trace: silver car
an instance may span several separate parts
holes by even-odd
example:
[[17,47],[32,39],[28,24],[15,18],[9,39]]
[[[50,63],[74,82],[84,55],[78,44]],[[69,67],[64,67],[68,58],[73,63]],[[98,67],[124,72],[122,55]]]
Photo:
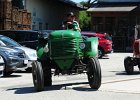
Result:
[[30,70],[32,67],[32,63],[31,65],[32,61],[38,60],[37,59],[37,57],[36,50],[26,47],[20,45],[20,44],[13,40],[8,37],[4,36],[5,35],[0,35],[0,44],[4,46],[9,47],[16,50],[21,50],[25,52],[26,57],[27,61],[26,59],[27,67],[25,70],[29,70],[28,69]]
[[4,60],[4,64],[5,64],[3,72],[3,76],[9,76],[10,75],[19,68],[25,68],[27,65],[28,61],[24,51],[20,49],[16,48],[12,48],[12,46],[10,47],[6,47],[8,46],[2,45],[0,43],[0,54]]

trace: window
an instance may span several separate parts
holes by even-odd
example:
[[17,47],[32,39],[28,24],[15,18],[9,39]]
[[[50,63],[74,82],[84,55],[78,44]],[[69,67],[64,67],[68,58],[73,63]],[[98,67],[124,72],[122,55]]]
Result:
[[39,23],[39,30],[43,30],[42,29],[43,24],[41,23]]

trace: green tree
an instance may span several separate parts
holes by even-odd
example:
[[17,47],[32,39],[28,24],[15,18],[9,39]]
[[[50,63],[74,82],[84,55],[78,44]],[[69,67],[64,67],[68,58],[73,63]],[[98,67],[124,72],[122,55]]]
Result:
[[12,6],[19,7],[17,8],[23,9],[24,8],[23,4],[23,0],[12,0]]
[[[84,11],[80,11],[79,18],[80,28],[85,31],[86,29],[86,31],[89,30],[90,30],[91,24],[91,15],[90,17],[86,10]],[[87,9],[91,7],[92,5],[93,4],[99,1],[97,0],[87,0],[85,3],[84,1],[79,3],[85,7],[87,7]]]
[[93,4],[97,2],[99,1],[97,0],[88,0],[85,2],[83,1],[79,3],[88,8],[90,8],[92,5]]
[[87,31],[90,30],[90,27],[91,17],[87,15],[89,14],[85,11],[80,11],[79,20],[81,30]]

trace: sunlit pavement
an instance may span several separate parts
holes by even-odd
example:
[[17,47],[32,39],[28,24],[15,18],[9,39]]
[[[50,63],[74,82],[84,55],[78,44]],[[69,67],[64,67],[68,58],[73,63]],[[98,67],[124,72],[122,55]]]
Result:
[[87,74],[71,75],[67,75],[61,76],[63,75],[57,76],[52,76],[53,83],[53,87],[46,87],[44,92],[35,92],[35,89],[33,85],[32,75],[31,73],[19,72],[12,74],[11,77],[4,77],[0,78],[0,95],[3,100],[10,100],[10,96],[11,97],[15,100],[20,100],[18,99],[25,100],[33,100],[37,98],[39,100],[46,100],[45,98],[47,98],[47,100],[59,100],[57,99],[65,100],[67,99],[61,97],[70,97],[66,100],[76,100],[74,99],[81,100],[86,100],[84,99],[91,100],[133,100],[139,100],[140,96],[140,73],[136,66],[134,75],[127,75],[124,69],[123,61],[126,56],[132,56],[132,54],[130,53],[114,53],[109,55],[109,56],[102,59],[99,59],[102,71],[102,82],[101,86],[98,91],[93,90],[95,89],[90,89],[87,78]]

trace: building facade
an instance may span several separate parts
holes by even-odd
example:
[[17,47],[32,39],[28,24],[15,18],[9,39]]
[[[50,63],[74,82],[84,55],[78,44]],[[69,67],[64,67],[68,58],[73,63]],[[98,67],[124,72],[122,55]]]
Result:
[[140,24],[140,0],[120,0],[122,1],[114,0],[99,0],[98,3],[94,4],[93,7],[89,8],[87,11],[91,14],[92,18],[91,26],[93,31],[100,32],[105,32],[111,35],[113,40],[114,46],[115,47],[113,47],[115,51],[131,51],[132,49],[132,45],[134,38],[134,31],[135,25]]
[[66,13],[70,11],[74,12],[77,16],[77,20],[78,18],[79,10],[82,8],[76,4],[77,3],[72,2],[69,0],[23,0],[24,5],[25,9],[29,10],[32,14],[31,17],[32,15],[32,29],[35,30],[45,30],[49,29],[50,30],[57,29],[61,29],[61,25],[63,20],[64,20]]

